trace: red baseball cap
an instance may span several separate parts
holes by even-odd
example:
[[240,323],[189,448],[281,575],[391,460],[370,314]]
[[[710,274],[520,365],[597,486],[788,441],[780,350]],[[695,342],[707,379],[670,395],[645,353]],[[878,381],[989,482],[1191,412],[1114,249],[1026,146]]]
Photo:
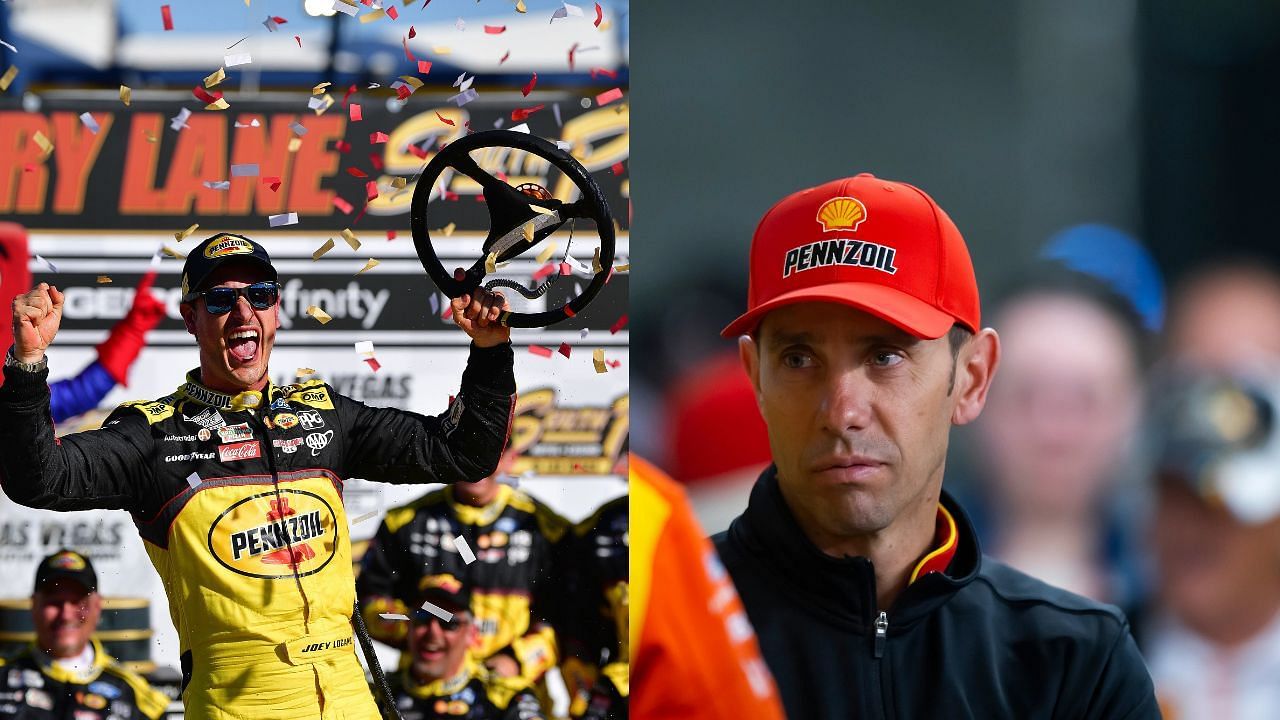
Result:
[[804,302],[830,302],[848,305],[876,316],[918,337],[932,339],[943,336],[957,323],[976,333],[980,326],[980,308],[976,279],[966,244],[954,223],[929,196],[916,187],[863,173],[790,194],[767,212],[758,225],[751,246],[747,312],[728,325],[720,334],[729,338],[753,332],[767,313],[782,306]]

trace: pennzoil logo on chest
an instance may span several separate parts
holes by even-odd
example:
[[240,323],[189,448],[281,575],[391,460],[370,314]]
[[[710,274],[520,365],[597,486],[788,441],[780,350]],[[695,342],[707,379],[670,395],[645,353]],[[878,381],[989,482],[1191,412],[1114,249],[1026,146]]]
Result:
[[226,568],[241,575],[262,579],[292,578],[296,567],[298,577],[303,577],[319,572],[334,558],[338,543],[338,526],[336,514],[328,502],[319,495],[305,490],[281,488],[238,500],[216,517],[209,531],[209,548],[214,557]]

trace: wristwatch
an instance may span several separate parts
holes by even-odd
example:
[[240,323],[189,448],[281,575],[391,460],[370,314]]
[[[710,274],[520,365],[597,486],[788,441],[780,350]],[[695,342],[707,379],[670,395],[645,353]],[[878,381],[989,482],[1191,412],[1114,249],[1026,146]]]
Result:
[[47,355],[41,358],[41,360],[35,363],[29,363],[18,360],[14,354],[12,345],[7,352],[4,364],[5,367],[13,367],[25,372],[36,373],[43,371],[48,367]]

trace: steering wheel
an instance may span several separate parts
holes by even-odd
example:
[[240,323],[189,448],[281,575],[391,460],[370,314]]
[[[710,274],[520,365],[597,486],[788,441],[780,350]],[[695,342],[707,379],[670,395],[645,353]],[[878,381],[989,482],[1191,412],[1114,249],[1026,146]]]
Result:
[[[497,322],[510,327],[527,328],[548,326],[575,316],[599,293],[609,276],[612,267],[615,245],[614,223],[605,196],[596,182],[578,161],[554,144],[532,134],[503,130],[492,130],[473,133],[454,141],[438,152],[427,165],[415,188],[411,205],[411,228],[416,250],[426,272],[445,295],[451,298],[470,293],[480,286],[487,273],[486,265],[506,261],[525,252],[550,236],[566,222],[578,218],[594,220],[600,239],[599,259],[593,265],[594,275],[581,293],[559,307],[539,312],[504,312]],[[443,266],[433,246],[427,220],[428,201],[439,177],[449,167],[480,183],[489,215],[489,230],[482,247],[482,255],[459,280]],[[486,147],[507,147],[525,151],[548,161],[570,178],[581,194],[580,200],[568,203],[555,199],[542,187],[525,185],[514,187],[480,168],[468,153]],[[510,287],[516,287],[513,282],[490,281]],[[533,222],[533,233],[527,232]]]

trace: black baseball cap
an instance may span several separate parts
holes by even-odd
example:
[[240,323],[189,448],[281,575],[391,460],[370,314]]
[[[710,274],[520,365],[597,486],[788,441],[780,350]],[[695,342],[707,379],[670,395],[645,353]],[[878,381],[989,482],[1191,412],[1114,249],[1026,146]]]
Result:
[[465,582],[450,573],[424,576],[419,582],[419,589],[413,610],[417,619],[423,619],[428,611],[420,609],[423,603],[428,602],[451,613],[469,612],[471,605],[471,591]]
[[220,233],[203,241],[188,254],[184,265],[181,288],[184,302],[191,291],[200,290],[205,279],[220,265],[233,260],[248,260],[257,262],[270,271],[272,281],[277,279],[277,273],[265,248],[260,244],[244,236],[230,233]]
[[64,548],[42,560],[36,572],[34,592],[37,592],[46,585],[56,580],[63,579],[72,580],[80,584],[89,592],[97,592],[97,578],[95,570],[88,558],[74,551]]

